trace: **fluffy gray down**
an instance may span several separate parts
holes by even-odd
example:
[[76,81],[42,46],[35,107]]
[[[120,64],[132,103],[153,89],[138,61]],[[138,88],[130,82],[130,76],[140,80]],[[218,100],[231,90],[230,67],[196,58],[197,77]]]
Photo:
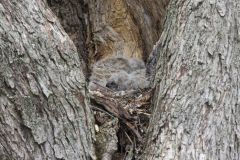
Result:
[[93,67],[92,74],[90,78],[90,82],[89,87],[90,89],[94,89],[94,84],[96,83],[102,86],[107,87],[115,91],[135,90],[148,88],[150,84],[150,83],[146,76],[146,68],[144,63],[141,59],[131,58],[127,59],[123,57],[111,57],[98,61]]

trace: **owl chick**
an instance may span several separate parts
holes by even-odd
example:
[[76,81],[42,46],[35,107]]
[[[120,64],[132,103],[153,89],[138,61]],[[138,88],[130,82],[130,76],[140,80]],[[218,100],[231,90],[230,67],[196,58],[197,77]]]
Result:
[[98,62],[93,66],[92,75],[90,78],[90,83],[88,88],[93,89],[95,83],[99,84],[99,85],[107,87],[115,91],[135,90],[140,89],[148,88],[150,83],[146,77],[146,69],[143,61],[138,59],[134,58],[127,59],[123,57],[111,57],[102,60]]

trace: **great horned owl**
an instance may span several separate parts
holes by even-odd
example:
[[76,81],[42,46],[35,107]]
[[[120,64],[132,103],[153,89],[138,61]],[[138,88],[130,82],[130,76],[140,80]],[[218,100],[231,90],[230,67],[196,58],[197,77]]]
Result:
[[150,83],[146,77],[146,70],[144,62],[142,60],[134,58],[127,59],[123,57],[114,57],[116,56],[108,58],[98,61],[93,67],[92,74],[90,78],[90,83],[88,88],[93,89],[94,83],[107,87],[115,91],[134,90],[148,88]]

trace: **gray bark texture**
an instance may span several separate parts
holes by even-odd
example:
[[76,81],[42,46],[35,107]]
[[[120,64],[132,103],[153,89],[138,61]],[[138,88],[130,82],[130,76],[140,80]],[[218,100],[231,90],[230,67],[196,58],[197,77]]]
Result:
[[94,159],[93,139],[94,135],[91,112],[89,108],[88,98],[85,92],[85,79],[82,69],[82,62],[72,41],[63,29],[57,19],[45,3],[39,0],[1,0],[0,3],[0,159],[14,160],[15,159],[34,160],[53,159],[67,159],[71,160],[82,159]]
[[240,92],[239,74],[240,60],[240,0],[172,0],[169,5],[167,16],[163,32],[159,41],[153,52],[156,58],[156,72],[154,84],[156,88],[153,101],[153,112],[148,132],[147,143],[143,159],[186,160],[240,160],[240,110],[239,106],[240,102],[239,96]]
[[[126,57],[137,57],[146,60],[153,45],[161,34],[160,38],[153,50],[147,66],[149,75],[154,75],[153,80],[154,95],[152,102],[152,116],[149,126],[144,153],[140,159],[183,160],[240,160],[240,114],[239,101],[240,35],[240,0],[171,0],[164,24],[165,10],[169,0],[68,0],[0,0],[0,160],[20,160],[65,159],[69,160],[88,159],[96,159],[94,148],[95,136],[93,124],[93,115],[89,107],[89,100],[86,90],[86,78],[83,73],[87,71],[87,65],[91,65],[98,60],[116,54],[120,54]],[[109,135],[104,133],[106,137],[100,144],[106,147],[113,141],[105,141]],[[103,157],[111,157],[117,147],[109,150]],[[118,140],[114,134],[114,143]],[[52,13],[52,9],[56,16]]]
[[46,0],[49,6],[54,13],[58,18],[62,26],[74,43],[78,51],[79,55],[83,60],[84,62],[82,65],[83,71],[86,76],[88,76],[88,53],[86,43],[87,39],[87,35],[88,11],[88,3],[83,0],[61,0],[63,1],[55,0]]

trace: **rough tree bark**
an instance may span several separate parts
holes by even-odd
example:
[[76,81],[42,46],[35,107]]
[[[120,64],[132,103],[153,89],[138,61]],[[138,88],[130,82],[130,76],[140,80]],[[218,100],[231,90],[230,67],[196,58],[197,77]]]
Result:
[[61,0],[63,1],[55,0],[46,0],[49,6],[54,13],[58,18],[62,26],[74,43],[78,51],[80,57],[83,59],[84,63],[82,67],[85,75],[88,77],[88,72],[89,74],[88,67],[88,54],[86,42],[87,42],[88,28],[88,6],[86,0]]
[[163,33],[153,54],[157,57],[156,75],[154,84],[156,88],[153,107],[153,113],[150,125],[147,146],[145,151],[144,158],[148,160],[153,159],[206,160],[227,160],[240,159],[240,122],[239,93],[240,42],[240,0],[224,0],[220,1],[216,0],[172,0],[168,9],[166,22]]
[[[63,30],[57,19],[43,2],[39,0],[0,0],[0,7],[0,146],[0,159],[95,159],[93,145],[94,133],[92,123],[92,115],[89,109],[88,98],[85,92],[85,78],[82,71],[84,54],[78,53],[72,39],[80,52],[84,52],[85,44],[79,43],[78,39],[85,41],[86,36],[81,30],[77,30],[78,26],[84,30],[80,9],[73,10],[75,5],[80,7],[83,2],[89,4],[89,36],[90,57],[92,61],[116,52],[122,52],[128,56],[132,56],[146,58],[153,44],[161,33],[161,26],[165,10],[161,5],[166,6],[168,1],[146,0],[133,1],[129,0],[105,1],[76,1],[72,0],[69,6],[73,11],[71,15],[78,14],[74,19],[77,25],[69,28],[64,25],[68,19],[61,15],[67,7],[58,12],[59,7],[51,5],[69,36]],[[153,60],[149,63],[157,68],[154,80],[155,94],[153,101],[153,116],[150,124],[146,148],[142,159],[240,159],[239,136],[239,87],[240,33],[239,29],[240,21],[240,2],[236,0],[172,0],[168,10],[168,14],[163,33],[153,53]],[[55,0],[48,0],[52,4]],[[161,8],[158,12],[155,8]]]
[[89,108],[88,99],[85,93],[85,78],[82,71],[82,59],[79,58],[77,50],[72,41],[64,31],[57,19],[43,1],[35,0],[1,0],[0,3],[0,101],[0,159],[25,159],[23,160],[41,159],[95,159],[94,154],[93,143],[94,133],[92,125],[92,115]]
[[[2,0],[0,3],[0,58],[1,62],[0,71],[0,123],[1,127],[0,134],[0,159],[85,159],[94,158],[93,140],[94,136],[90,111],[88,105],[88,98],[85,93],[85,78],[83,74],[84,66],[89,59],[87,52],[88,47],[98,46],[102,39],[102,35],[106,29],[111,28],[103,41],[114,40],[118,47],[112,49],[110,54],[116,51],[123,51],[127,54],[132,54],[132,48],[134,48],[134,52],[141,53],[136,57],[141,57],[146,58],[145,53],[149,53],[152,45],[157,40],[160,33],[166,6],[168,0],[160,2],[152,0],[160,10],[156,10],[150,1],[127,1],[123,0],[113,1],[109,1],[77,0],[64,1],[50,0],[37,1],[23,0],[19,1],[15,0],[10,1]],[[111,33],[117,33],[113,39]],[[48,3],[52,10],[51,11],[45,3]],[[112,45],[104,43],[104,47]],[[107,6],[111,10],[104,10]],[[58,19],[53,15],[52,11],[55,13]],[[106,56],[109,52],[102,52]],[[135,12],[134,5],[138,6]],[[90,55],[90,60],[96,60],[91,59],[94,55]]]

